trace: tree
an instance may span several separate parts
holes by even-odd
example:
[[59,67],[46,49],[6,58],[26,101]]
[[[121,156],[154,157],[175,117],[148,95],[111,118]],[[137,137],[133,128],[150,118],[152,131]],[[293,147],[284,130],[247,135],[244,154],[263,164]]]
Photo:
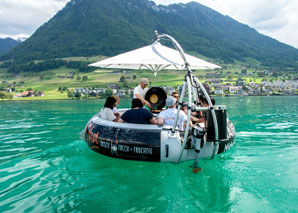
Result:
[[124,88],[128,88],[128,83],[126,82],[124,82],[122,86]]
[[0,92],[0,97],[2,100],[5,99],[6,95],[4,92]]
[[109,88],[105,90],[105,93],[103,93],[102,98],[106,98],[113,95],[113,93],[112,89]]
[[246,69],[242,69],[241,72],[242,74],[246,75],[247,74],[247,70]]
[[263,72],[257,72],[257,75],[260,77],[264,77],[265,75],[265,73]]
[[11,94],[4,92],[0,92],[0,97],[2,100],[5,99],[12,99],[13,96]]
[[120,78],[120,82],[125,82],[125,76],[121,76]]
[[73,95],[78,99],[80,99],[81,95],[82,94],[78,92]]
[[78,82],[79,81],[81,80],[81,76],[79,74],[77,77]]
[[136,79],[136,75],[133,75],[133,79],[135,80]]
[[68,96],[69,98],[74,97],[74,95],[73,91],[68,90],[70,91],[68,91]]
[[83,76],[82,79],[84,81],[86,81],[88,78],[88,76]]

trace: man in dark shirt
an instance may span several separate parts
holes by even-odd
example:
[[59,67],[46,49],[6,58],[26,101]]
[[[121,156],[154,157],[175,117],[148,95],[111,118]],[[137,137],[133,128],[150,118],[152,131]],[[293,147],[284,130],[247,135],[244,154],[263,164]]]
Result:
[[132,102],[132,109],[129,110],[124,113],[121,117],[119,121],[119,122],[123,122],[139,124],[157,124],[156,120],[151,112],[144,108],[143,109],[143,104],[141,100],[139,99],[133,99]]

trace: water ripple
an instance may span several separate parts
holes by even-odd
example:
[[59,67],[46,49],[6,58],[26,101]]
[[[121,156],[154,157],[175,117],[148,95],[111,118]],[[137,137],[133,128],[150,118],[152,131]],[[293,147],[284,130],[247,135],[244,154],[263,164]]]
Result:
[[[111,158],[100,155],[90,150],[83,141],[79,140],[79,133],[84,127],[89,118],[103,106],[104,100],[31,102],[1,103],[0,120],[0,212],[160,212],[245,212],[249,210],[253,212],[280,212],[284,211],[295,212],[298,208],[297,202],[298,192],[298,148],[297,144],[298,132],[298,126],[297,117],[298,105],[297,97],[274,99],[270,97],[248,97],[246,98],[218,98],[216,103],[228,105],[229,115],[237,130],[235,145],[231,150],[216,157],[213,161],[205,160],[200,160],[199,164],[204,169],[202,173],[193,174],[189,167],[193,163],[169,164],[129,161]],[[131,100],[121,100],[122,106],[128,107]],[[275,102],[290,103],[278,106]]]

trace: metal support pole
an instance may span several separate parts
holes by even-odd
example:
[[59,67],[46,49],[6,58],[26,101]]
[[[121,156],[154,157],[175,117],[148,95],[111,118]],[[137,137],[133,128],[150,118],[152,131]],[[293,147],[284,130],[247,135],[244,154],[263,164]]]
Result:
[[186,59],[185,54],[182,48],[178,42],[171,36],[166,34],[158,34],[157,30],[156,32],[155,30],[156,38],[156,39],[165,38],[170,39],[168,40],[172,40],[171,41],[179,53],[182,58],[184,62],[186,67],[188,66],[188,63]]
[[216,116],[215,111],[213,107],[213,105],[209,96],[207,92],[202,84],[197,77],[194,76],[194,80],[198,83],[206,98],[208,102],[210,110],[211,110],[211,112],[213,120],[215,133],[215,139],[213,152],[211,158],[212,159],[214,158],[216,149],[217,149],[218,143],[217,144],[218,138],[218,125]]
[[[198,164],[199,158],[199,154],[201,147],[201,140],[200,142],[196,141],[195,146],[195,157],[193,167],[195,169],[199,168]],[[195,138],[194,140],[196,140]]]
[[181,106],[183,102],[183,100],[185,93],[186,85],[187,83],[185,78],[185,81],[182,87],[182,89],[179,99],[178,107],[176,116],[174,122],[174,124],[172,128],[172,132],[174,132],[176,128],[179,116],[180,110],[181,110]]
[[187,116],[187,120],[185,132],[184,137],[183,144],[181,148],[180,154],[177,162],[178,164],[181,161],[185,147],[187,142],[188,136],[189,128],[191,113],[191,101],[192,97],[191,90],[190,75],[187,75],[186,78],[188,89],[188,105]]
[[194,81],[193,76],[192,74],[191,80],[192,84],[191,83],[192,87],[192,90],[194,99],[194,103],[197,104],[198,102],[198,93],[196,89],[193,85],[194,85]]
[[[185,65],[185,69],[186,69],[188,73],[187,74],[186,80],[188,88],[188,95],[189,99],[188,104],[188,117],[186,131],[187,131],[184,137],[184,139],[183,146],[181,150],[179,159],[178,159],[177,163],[179,163],[182,157],[184,149],[186,144],[188,133],[190,119],[191,111],[191,81],[190,77],[192,76],[191,71],[189,68],[189,64],[187,61],[183,50],[179,43],[172,37],[166,34],[161,34],[160,36],[156,30],[155,32],[156,36],[156,40],[158,40],[161,38],[166,38],[170,40],[173,44],[181,56],[183,60]],[[213,105],[209,96],[205,89],[199,80],[194,76],[193,75],[194,80],[198,83],[206,98],[208,102],[211,113],[213,118],[215,133],[215,137],[214,148],[213,153],[211,159],[213,159],[215,154],[215,151],[217,147],[218,135],[218,125],[215,112],[213,106]],[[176,127],[179,114],[181,107],[179,103],[178,110],[178,111],[172,131],[174,132]],[[180,104],[183,100],[183,99],[185,91],[185,81],[183,85],[184,90],[181,95],[179,102]]]

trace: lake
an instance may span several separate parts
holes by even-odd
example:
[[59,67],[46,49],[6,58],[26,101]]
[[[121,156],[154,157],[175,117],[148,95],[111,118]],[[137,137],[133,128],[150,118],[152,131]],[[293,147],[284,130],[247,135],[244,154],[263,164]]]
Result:
[[[80,132],[92,115],[98,112],[103,105],[104,100],[95,100],[35,101],[26,101],[0,102],[0,212],[167,212],[298,212],[298,96],[292,97],[233,97],[215,98],[218,104],[226,104],[228,108],[228,114],[236,129],[236,137],[235,144],[231,149],[212,160],[200,160],[199,164],[204,170],[194,175],[191,169],[192,161],[179,164],[130,161],[106,157],[91,151],[79,137]],[[130,100],[122,100],[118,108],[130,106]]]

